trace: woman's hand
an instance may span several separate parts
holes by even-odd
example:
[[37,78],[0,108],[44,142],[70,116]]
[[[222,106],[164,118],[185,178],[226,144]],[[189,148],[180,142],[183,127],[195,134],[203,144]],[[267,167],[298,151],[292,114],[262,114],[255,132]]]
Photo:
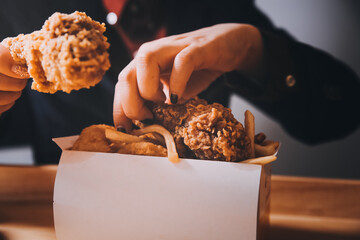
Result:
[[166,101],[174,104],[195,96],[203,91],[217,78],[224,73],[237,70],[249,76],[259,70],[262,57],[262,42],[261,35],[257,28],[250,25],[229,23],[221,24],[180,35],[176,35],[149,42],[142,45],[133,61],[119,74],[118,82],[115,89],[114,106],[114,125],[131,131],[131,120],[153,119],[152,112],[145,106],[144,101]]
[[8,110],[13,106],[15,102],[21,95],[22,90],[25,88],[27,81],[27,76],[20,75],[17,73],[21,67],[16,65],[11,56],[9,50],[0,44],[0,116],[4,112]]

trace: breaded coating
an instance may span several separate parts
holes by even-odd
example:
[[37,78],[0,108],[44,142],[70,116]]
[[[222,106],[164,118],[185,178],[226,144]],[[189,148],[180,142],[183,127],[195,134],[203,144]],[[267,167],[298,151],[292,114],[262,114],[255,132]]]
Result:
[[21,65],[19,71],[26,71],[33,80],[32,89],[42,92],[49,93],[54,93],[60,90],[69,93],[73,90],[78,90],[82,88],[88,88],[95,85],[100,82],[104,74],[110,67],[109,55],[107,50],[110,46],[106,38],[103,34],[106,30],[105,25],[93,20],[84,13],[80,12],[75,12],[71,14],[54,13],[44,24],[41,30],[26,35],[21,34],[13,38],[7,38],[1,43],[9,49],[14,60]]
[[115,143],[114,145],[117,149],[117,153],[125,154],[142,155],[155,156],[159,156],[166,157],[167,155],[167,149],[160,145],[157,145],[150,142],[134,142],[132,143]]
[[[105,131],[106,129],[110,129],[115,130],[115,128],[111,126],[101,124],[99,125],[93,125],[83,129],[79,137],[74,144],[71,150],[83,151],[100,152],[113,153],[132,154],[139,155],[162,156],[167,156],[167,149],[161,145],[158,145],[152,142],[147,142],[148,137],[144,138],[144,142],[113,142],[106,138]],[[152,138],[150,141],[154,141]]]
[[149,104],[150,108],[153,112],[156,124],[162,125],[172,133],[174,137],[180,158],[190,158],[195,157],[201,159],[235,161],[240,161],[250,157],[250,141],[245,132],[242,124],[235,119],[230,109],[223,106],[217,103],[209,104],[204,100],[195,99],[189,101],[185,104],[173,105],[160,104],[160,105]]
[[93,125],[83,129],[79,137],[75,143],[74,144],[71,150],[85,151],[98,152],[113,152],[112,148],[111,147],[111,143],[106,139],[105,134],[105,129],[110,128],[108,129],[113,129],[115,128],[107,125],[101,124],[99,125]]

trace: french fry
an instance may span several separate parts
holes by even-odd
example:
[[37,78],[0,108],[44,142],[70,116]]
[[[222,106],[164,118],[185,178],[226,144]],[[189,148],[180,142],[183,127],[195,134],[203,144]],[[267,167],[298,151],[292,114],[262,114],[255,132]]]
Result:
[[255,140],[255,144],[262,144],[266,138],[266,135],[262,132],[261,132],[255,135],[255,137],[254,142]]
[[267,156],[275,154],[278,148],[280,143],[275,141],[267,140],[266,140],[261,144],[255,144],[255,156],[258,157]]
[[116,142],[118,143],[114,143],[114,149],[115,147],[117,153],[127,154],[142,155],[160,156],[165,157],[167,156],[167,150],[163,146],[154,144],[150,142],[140,142],[124,143]]
[[276,151],[280,145],[280,142],[276,141],[269,140],[265,140],[261,145],[266,146],[272,146]]
[[105,129],[105,137],[109,140],[113,142],[126,142],[124,143],[139,142],[144,141],[144,140],[137,136],[132,135],[120,132],[113,129]]
[[267,156],[256,158],[246,160],[241,162],[242,163],[254,164],[263,165],[270,163],[276,160],[277,158],[276,156],[272,155],[271,156]]
[[155,132],[160,134],[164,137],[168,154],[168,158],[171,162],[175,163],[179,162],[179,158],[177,152],[176,146],[174,140],[174,139],[170,132],[163,127],[159,125],[151,125],[140,129],[131,131],[133,132],[131,133],[137,136],[143,135],[143,134]]
[[253,114],[248,110],[246,110],[245,113],[245,131],[250,140],[251,148],[251,153],[250,157],[253,158],[255,157],[255,142],[254,144],[255,136],[255,120]]
[[164,146],[166,146],[166,143],[164,138],[161,134],[154,132],[153,133],[149,133],[144,135],[142,135],[139,137],[146,141],[148,141]]

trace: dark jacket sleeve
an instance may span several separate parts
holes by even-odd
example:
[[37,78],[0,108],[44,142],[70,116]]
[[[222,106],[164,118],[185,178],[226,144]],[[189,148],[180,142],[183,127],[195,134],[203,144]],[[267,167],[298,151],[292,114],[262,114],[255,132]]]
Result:
[[262,13],[253,2],[247,5],[246,12],[247,16],[245,22],[258,27],[262,35],[264,47],[264,79],[247,79],[236,71],[226,74],[224,83],[236,93],[242,96],[280,124],[289,134],[301,141],[310,144],[315,144],[342,138],[355,131],[359,125],[359,108],[360,104],[359,97],[360,93],[359,78],[349,67],[329,54],[296,40],[287,32],[275,27],[267,16]]
[[314,144],[342,138],[355,131],[359,125],[359,97],[360,93],[359,78],[349,67],[329,54],[297,41],[284,31],[277,29],[260,13],[254,10],[255,14],[262,15],[257,23],[263,37],[265,78],[261,80],[252,80],[246,79],[241,74],[234,72],[227,74],[225,82],[236,92],[251,102],[282,125],[289,134],[301,141],[310,144]]

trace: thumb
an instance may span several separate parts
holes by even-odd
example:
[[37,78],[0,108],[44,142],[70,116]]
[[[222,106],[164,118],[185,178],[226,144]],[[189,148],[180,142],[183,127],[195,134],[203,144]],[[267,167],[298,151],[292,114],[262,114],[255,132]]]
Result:
[[3,45],[4,41],[0,44],[0,73],[11,77],[18,78],[28,78],[30,77],[27,71],[27,66],[23,64],[16,63],[12,57],[9,50]]

